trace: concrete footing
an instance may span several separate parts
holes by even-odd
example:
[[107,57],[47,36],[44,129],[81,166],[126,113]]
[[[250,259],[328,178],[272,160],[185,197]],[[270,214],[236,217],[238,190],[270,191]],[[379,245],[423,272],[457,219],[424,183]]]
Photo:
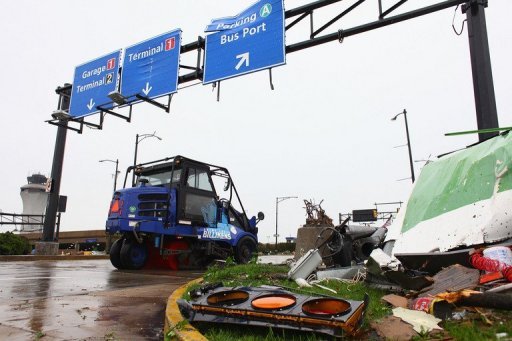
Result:
[[[316,246],[318,237],[322,231],[326,226],[305,226],[298,229],[296,244],[295,255],[295,260],[297,260],[310,250],[315,248]],[[324,238],[329,237],[329,234],[325,234]],[[323,241],[318,241],[320,243]],[[324,250],[320,250],[321,252]]]
[[49,256],[58,255],[59,247],[59,243],[57,242],[48,242],[38,241],[40,242],[35,242],[35,247],[36,255],[47,255]]

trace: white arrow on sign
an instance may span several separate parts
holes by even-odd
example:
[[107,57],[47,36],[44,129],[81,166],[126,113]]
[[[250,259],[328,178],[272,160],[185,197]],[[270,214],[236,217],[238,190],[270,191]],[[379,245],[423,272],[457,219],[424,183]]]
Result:
[[93,109],[91,108],[93,108],[95,104],[92,98],[91,97],[89,104],[87,106],[88,109],[91,110]]
[[149,86],[149,82],[147,82],[146,85],[145,89],[142,89],[142,92],[147,96],[152,89],[153,88]]
[[240,59],[238,63],[235,68],[237,70],[239,70],[241,66],[245,63],[245,66],[248,67],[249,65],[249,52],[245,52],[247,53],[240,54],[235,57],[238,59]]

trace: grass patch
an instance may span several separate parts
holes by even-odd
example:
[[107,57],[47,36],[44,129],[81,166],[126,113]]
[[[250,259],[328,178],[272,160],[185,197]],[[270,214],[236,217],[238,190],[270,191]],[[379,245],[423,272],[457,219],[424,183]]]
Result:
[[463,321],[446,321],[443,326],[448,333],[456,340],[472,341],[477,340],[497,340],[497,333],[507,333],[508,336],[503,339],[508,341],[512,336],[512,311],[490,310],[478,309],[486,315],[487,321],[481,314],[475,313],[470,313],[467,319]]
[[[228,260],[225,267],[214,266],[208,269],[204,276],[205,283],[213,283],[222,282],[225,287],[272,285],[281,287],[287,290],[301,294],[325,295],[354,300],[363,300],[365,293],[369,294],[370,302],[362,328],[358,339],[375,339],[376,335],[371,332],[370,323],[392,314],[391,308],[381,301],[381,297],[387,293],[385,291],[374,289],[363,283],[350,284],[335,280],[323,281],[322,285],[336,291],[336,295],[319,287],[305,288],[299,288],[295,282],[287,279],[288,266],[265,265],[253,263],[242,265],[236,265]],[[502,340],[509,340],[512,336],[512,311],[481,309],[474,311],[469,308],[466,317],[461,321],[448,320],[439,324],[445,330],[437,333],[422,333],[412,339],[415,340],[438,340],[451,339],[464,341],[485,340],[497,340],[500,333],[507,333]],[[259,340],[276,341],[292,340],[303,341],[313,341],[331,339],[327,336],[322,334],[249,326],[222,325],[218,324],[203,325],[195,323],[194,326],[200,330],[209,340],[218,341],[224,340],[253,341]],[[183,298],[189,300],[188,291],[199,288],[200,284],[194,284],[189,287]]]

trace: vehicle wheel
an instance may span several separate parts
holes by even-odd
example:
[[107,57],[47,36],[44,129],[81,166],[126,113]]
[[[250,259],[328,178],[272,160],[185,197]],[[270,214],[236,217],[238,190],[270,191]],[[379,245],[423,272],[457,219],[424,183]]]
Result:
[[121,247],[123,242],[123,239],[117,239],[111,246],[109,254],[112,265],[118,269],[122,269],[122,265],[121,261],[120,256]]
[[245,264],[249,262],[252,258],[256,251],[257,246],[255,242],[249,237],[243,237],[238,243],[234,250],[234,254],[236,262],[240,264]]
[[136,270],[142,268],[145,264],[147,260],[148,256],[148,251],[147,246],[144,242],[140,244],[135,241],[131,239],[125,239],[122,245],[120,253],[120,258],[123,268],[128,269]]

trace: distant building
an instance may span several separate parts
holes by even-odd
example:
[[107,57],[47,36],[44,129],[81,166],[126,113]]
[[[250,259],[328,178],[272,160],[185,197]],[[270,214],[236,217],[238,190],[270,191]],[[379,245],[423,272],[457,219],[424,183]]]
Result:
[[[45,213],[48,198],[48,194],[46,191],[47,177],[41,174],[34,174],[26,178],[28,183],[23,186],[22,185],[20,194],[23,202],[23,210],[22,214],[44,215]],[[22,223],[37,223],[34,225],[22,224],[21,231],[19,232],[30,232],[43,230],[43,221],[42,217],[22,217]]]
[[286,237],[286,243],[296,243],[296,239],[298,238],[294,237]]

